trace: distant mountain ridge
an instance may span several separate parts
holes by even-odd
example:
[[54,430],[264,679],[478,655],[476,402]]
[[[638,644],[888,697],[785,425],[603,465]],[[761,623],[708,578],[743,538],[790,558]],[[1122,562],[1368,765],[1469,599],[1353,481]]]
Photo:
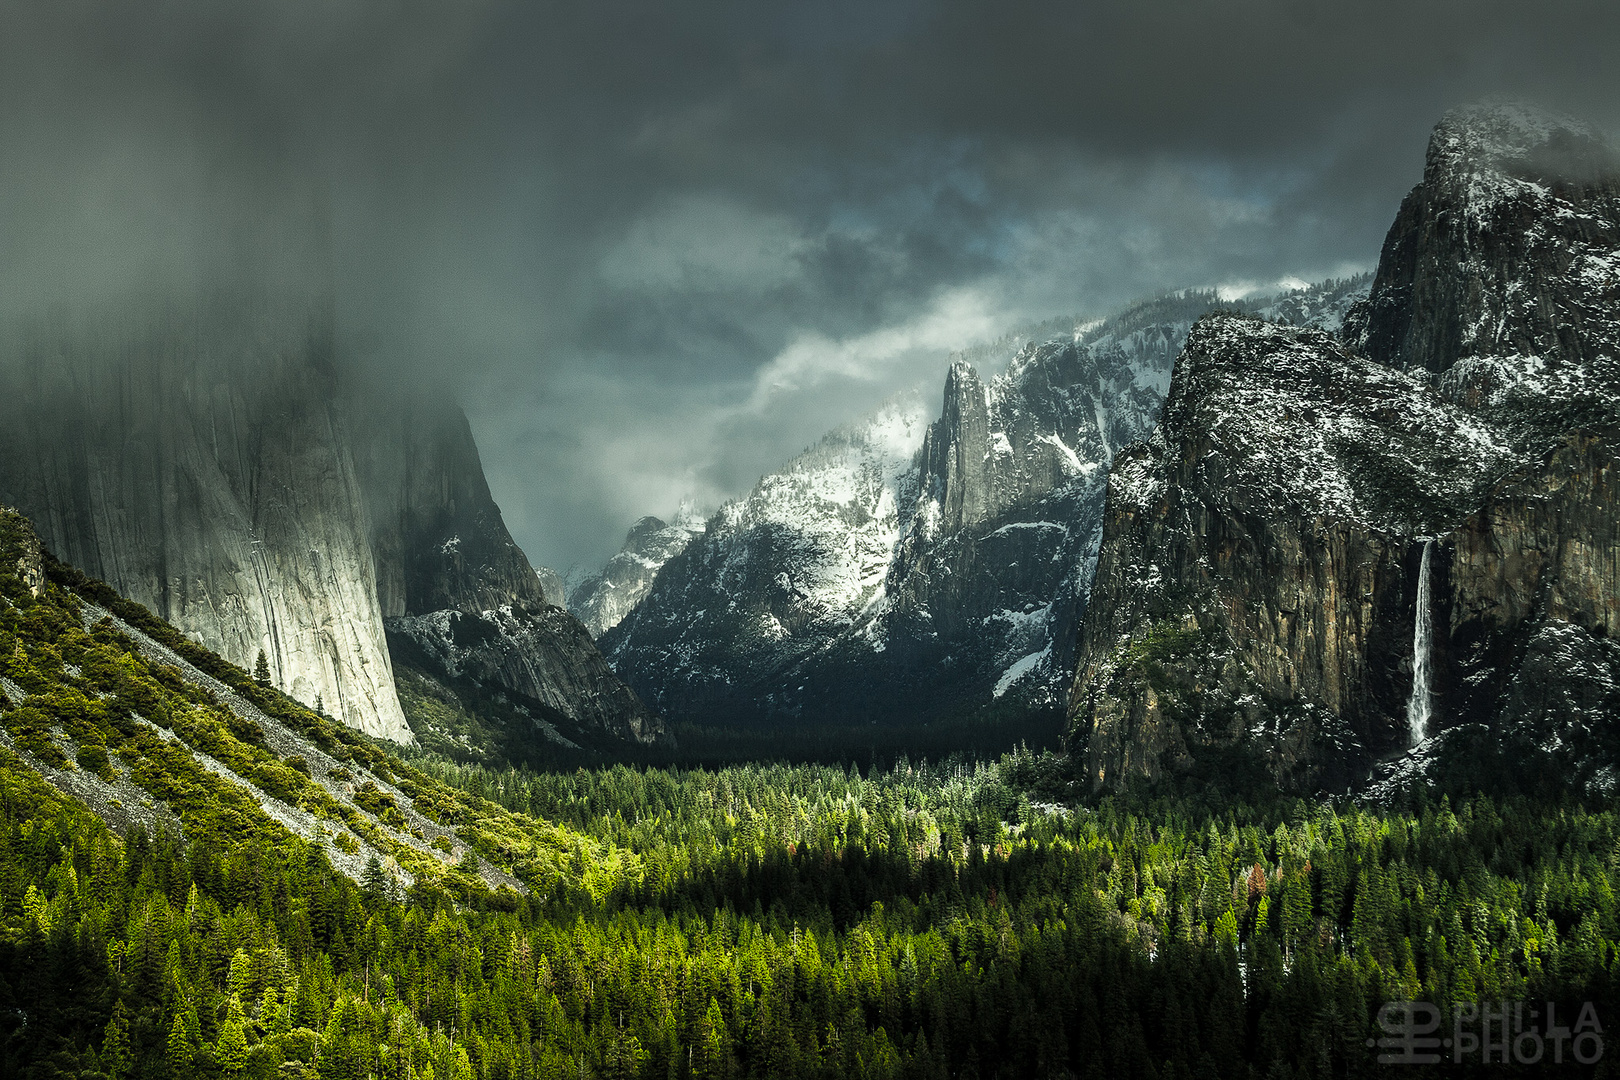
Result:
[[659,569],[705,529],[705,519],[688,505],[683,505],[670,523],[653,516],[642,517],[632,525],[621,551],[611,558],[600,572],[586,576],[566,591],[566,606],[582,622],[593,637],[599,637],[618,623],[646,594]]
[[[840,429],[710,519],[704,532],[663,563],[642,600],[601,638],[602,647],[620,676],[669,718],[701,723],[917,722],[1004,712],[1060,714],[1071,670],[1075,622],[1083,607],[1098,541],[1106,476],[1115,449],[1152,429],[1181,341],[1198,315],[1220,302],[1214,293],[1183,293],[1152,300],[1053,340],[1016,342],[1005,371],[987,382],[962,358],[950,366],[939,420],[914,395],[890,401],[864,421]],[[1369,282],[1362,278],[1257,301],[1229,304],[1335,328]]]

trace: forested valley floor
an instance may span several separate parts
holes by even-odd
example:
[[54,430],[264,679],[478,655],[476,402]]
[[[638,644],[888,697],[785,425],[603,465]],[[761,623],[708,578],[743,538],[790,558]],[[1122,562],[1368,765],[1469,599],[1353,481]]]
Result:
[[[1379,1006],[1401,1000],[1450,1003],[1556,1001],[1572,1019],[1589,1000],[1602,1020],[1615,1017],[1620,824],[1615,807],[1512,796],[1407,794],[1393,807],[1207,790],[1080,799],[1069,764],[1050,753],[871,766],[784,764],[495,771],[421,753],[399,757],[293,703],[59,565],[44,586],[19,582],[18,534],[0,532],[0,718],[10,750],[0,749],[0,1077],[508,1080],[535,1077],[1324,1077],[1375,1075]],[[353,804],[338,801],[214,692],[146,656],[96,603],[156,636],[353,770]],[[27,762],[118,780],[165,808],[152,826],[124,823],[121,836]],[[462,855],[446,864],[401,841],[407,808]],[[332,827],[306,840],[263,810],[270,793]],[[357,872],[355,837],[383,854]]]
[[881,774],[779,765],[692,772],[615,769],[569,775],[462,775],[446,764],[445,776],[634,855],[607,891],[592,891],[583,873],[543,894],[490,893],[468,880],[398,894],[379,865],[358,884],[333,870],[320,849],[295,841],[231,844],[138,833],[125,840],[6,760],[0,838],[0,1010],[7,1076],[360,1077],[1144,1076],[1371,1075],[1373,1015],[1383,1001],[1593,1000],[1611,1016],[1620,828],[1613,812],[1547,811],[1483,800],[1401,814],[1297,804],[1286,812],[1189,813],[1171,803],[1133,814],[1109,804],[1079,811],[1032,801],[1023,786],[1041,762],[1015,756],[977,767],[897,767]]

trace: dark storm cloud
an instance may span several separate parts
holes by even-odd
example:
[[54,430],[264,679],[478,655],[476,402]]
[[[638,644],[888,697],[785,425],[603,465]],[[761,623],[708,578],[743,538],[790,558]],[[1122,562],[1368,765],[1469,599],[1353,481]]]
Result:
[[1369,267],[1400,197],[1418,177],[1427,130],[1449,105],[1502,92],[1580,114],[1613,131],[1620,117],[1611,46],[1620,36],[1613,4],[1231,2],[689,4],[617,3],[28,3],[0,0],[1,309],[93,300],[133,288],[177,288],[242,269],[335,287],[345,350],[381,370],[451,380],[472,415],[495,491],[519,539],[536,559],[559,564],[603,558],[635,515],[739,493],[822,431],[892,390],[922,382],[933,395],[949,349],[1055,313],[1101,314],[1140,295],[1186,286],[1267,284]]

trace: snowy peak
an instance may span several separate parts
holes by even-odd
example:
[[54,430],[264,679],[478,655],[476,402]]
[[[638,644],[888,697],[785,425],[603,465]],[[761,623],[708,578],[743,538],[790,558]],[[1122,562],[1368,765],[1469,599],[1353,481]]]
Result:
[[[1112,318],[1077,327],[1070,318],[1045,325],[1038,341],[1020,335],[952,357],[934,421],[917,394],[891,399],[862,421],[837,429],[715,515],[705,532],[662,566],[642,602],[605,635],[603,645],[620,675],[670,718],[708,724],[769,721],[913,723],[955,717],[1056,713],[1072,670],[1076,625],[1090,588],[1110,464],[1121,448],[1152,431],[1188,327],[1220,301],[1215,291],[1188,291],[1140,303]],[[1226,305],[1277,305],[1279,318],[1336,328],[1346,308],[1366,292],[1367,278]]]
[[1385,242],[1371,296],[1347,316],[1343,333],[1354,347],[1375,361],[1426,374],[1446,397],[1469,407],[1531,412],[1547,408],[1614,408],[1620,400],[1620,187],[1620,163],[1604,139],[1587,126],[1522,106],[1495,105],[1454,111],[1435,129],[1424,179],[1404,201]]
[[651,516],[642,517],[631,526],[622,550],[611,558],[601,572],[583,578],[567,591],[567,607],[585,626],[593,638],[599,637],[617,624],[646,594],[660,568],[671,558],[680,553],[705,527],[705,521],[690,504],[682,504],[672,522]]
[[[1426,158],[1425,183],[1435,183],[1446,177],[1466,174],[1484,178],[1493,173],[1524,182],[1588,181],[1614,175],[1616,168],[1616,153],[1603,135],[1589,124],[1520,102],[1492,100],[1461,107],[1448,113],[1437,126],[1430,139]],[[1481,186],[1481,194],[1492,194],[1490,187]]]
[[908,393],[890,398],[864,420],[834,430],[780,472],[763,477],[748,499],[724,507],[708,529],[719,541],[766,529],[780,565],[771,580],[794,617],[785,619],[778,613],[762,620],[761,631],[778,637],[790,632],[789,627],[848,626],[879,597],[890,557],[915,500],[916,472],[914,460],[927,430],[926,410],[919,395]]

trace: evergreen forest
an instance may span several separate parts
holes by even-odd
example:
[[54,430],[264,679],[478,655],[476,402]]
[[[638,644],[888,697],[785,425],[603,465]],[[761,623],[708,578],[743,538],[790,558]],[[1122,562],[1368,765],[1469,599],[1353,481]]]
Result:
[[[1062,756],[1017,750],[989,759],[856,765],[752,763],[713,768],[607,766],[569,771],[494,770],[422,752],[400,757],[277,694],[84,576],[43,556],[48,581],[29,585],[26,527],[7,517],[0,545],[0,1076],[199,1080],[517,1080],[530,1078],[979,1077],[1193,1078],[1387,1076],[1370,1044],[1386,1001],[1441,1002],[1447,1022],[1472,1003],[1554,1002],[1572,1018],[1590,1001],[1598,1018],[1615,1016],[1620,833],[1616,807],[1502,794],[1408,792],[1389,805],[1168,789],[1082,799]],[[348,764],[355,797],[339,801],[209,688],[141,646],[145,634]],[[127,783],[162,811],[146,820],[68,797],[46,774]],[[460,858],[440,861],[397,839],[405,808],[377,784],[397,790]],[[332,827],[305,837],[266,810],[270,791]]]

